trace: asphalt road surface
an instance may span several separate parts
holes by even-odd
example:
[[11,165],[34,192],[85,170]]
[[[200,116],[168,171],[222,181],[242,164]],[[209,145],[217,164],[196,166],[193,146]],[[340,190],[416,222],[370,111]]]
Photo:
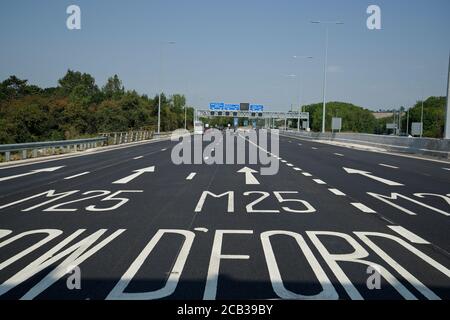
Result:
[[322,299],[450,299],[450,164],[446,163],[356,150],[276,135],[270,139],[279,139],[279,151],[271,149],[271,154],[280,158],[278,174],[265,176],[260,173],[261,164],[174,164],[171,159],[172,149],[178,142],[162,141],[70,158],[0,169],[0,299]]

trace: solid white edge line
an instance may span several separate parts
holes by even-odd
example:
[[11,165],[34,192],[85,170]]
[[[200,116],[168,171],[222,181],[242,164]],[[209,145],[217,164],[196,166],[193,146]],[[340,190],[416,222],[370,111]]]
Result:
[[147,140],[129,143],[121,145],[117,145],[104,147],[100,147],[81,152],[76,154],[72,154],[68,153],[54,156],[31,158],[17,161],[26,161],[26,163],[16,163],[4,162],[0,163],[0,170],[3,170],[37,164],[50,162],[63,160],[80,157],[103,153],[107,152],[112,151],[139,146],[146,144],[152,144],[162,142],[170,142],[170,137],[166,138]]
[[377,212],[373,210],[365,205],[361,203],[351,203],[351,205],[352,205],[361,211],[367,213],[375,213]]
[[[334,145],[335,147],[342,148],[350,149],[358,151],[367,152],[379,153],[380,154],[385,154],[398,157],[409,158],[417,160],[421,160],[426,161],[440,163],[447,164],[450,162],[447,160],[441,160],[437,159],[420,157],[419,155],[415,156],[416,155],[401,154],[387,151],[371,150],[366,150],[350,147],[351,146]],[[314,141],[313,139],[309,139],[300,137],[292,137],[292,138],[303,141]],[[319,143],[324,143],[326,142],[316,141],[314,142]],[[281,134],[281,136],[285,136],[286,138],[286,135]]]
[[411,242],[417,244],[430,244],[429,242],[417,235],[412,232],[401,226],[388,226],[390,229],[402,236]]

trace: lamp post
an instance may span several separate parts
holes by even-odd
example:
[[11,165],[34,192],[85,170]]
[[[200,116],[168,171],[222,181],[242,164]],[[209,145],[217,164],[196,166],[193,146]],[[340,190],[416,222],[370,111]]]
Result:
[[160,43],[160,87],[158,101],[158,122],[157,133],[160,134],[161,116],[160,118],[161,106],[161,98],[163,87],[163,48],[165,44],[172,45],[176,43],[177,42],[171,41],[165,41]]
[[338,21],[311,21],[312,24],[325,24],[326,26],[326,36],[325,57],[324,69],[323,90],[323,106],[322,127],[322,131],[324,134],[325,130],[326,110],[326,97],[327,75],[328,54],[329,32],[329,25],[341,25],[345,23]]
[[[299,80],[299,94],[298,98],[299,108],[299,112],[301,112],[303,95],[303,87],[302,82],[303,84],[302,74],[303,69],[302,71],[301,61],[300,63],[298,80]],[[294,59],[298,60],[301,59],[306,60],[310,60],[314,58],[311,56],[302,56],[294,55],[293,58]],[[298,131],[300,131],[300,118],[296,119],[298,120],[297,127]]]

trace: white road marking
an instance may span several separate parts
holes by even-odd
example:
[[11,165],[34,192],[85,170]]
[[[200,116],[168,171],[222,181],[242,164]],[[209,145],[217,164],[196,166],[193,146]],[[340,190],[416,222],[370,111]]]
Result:
[[137,160],[143,158],[143,156],[139,156],[132,159]]
[[65,166],[59,166],[57,167],[46,168],[42,169],[32,170],[29,172],[11,176],[7,177],[0,178],[0,182],[9,180],[25,176],[32,175],[37,173],[46,172],[52,172],[64,167]]
[[393,181],[379,177],[373,175],[369,172],[366,171],[353,169],[344,167],[343,169],[348,173],[351,174],[359,174],[364,176],[382,183],[391,186],[403,186],[403,184]]
[[389,228],[405,238],[411,242],[417,244],[430,244],[430,243],[419,236],[410,231],[405,228],[401,226],[388,226]]
[[86,172],[80,173],[75,175],[64,178],[64,180],[68,180],[78,177],[91,173],[88,171]]
[[208,229],[203,227],[197,227],[199,228],[194,228],[194,230],[200,232],[204,232],[204,233],[208,232]]
[[329,191],[338,196],[346,196],[346,194],[339,190],[334,188],[330,188]]
[[303,170],[297,167],[294,167],[296,168],[292,168],[296,171],[301,171]]
[[443,168],[443,170],[450,171],[450,168]]
[[297,144],[300,146],[302,146],[302,144],[300,143]]
[[363,212],[368,213],[376,213],[375,211],[365,205],[361,203],[351,203],[351,205],[352,205]]
[[287,166],[292,167],[295,165],[288,163],[287,162]]
[[283,163],[287,163],[287,161],[285,160],[279,160]]
[[301,173],[305,176],[309,177],[313,176],[309,173],[305,172]]
[[311,148],[314,150],[318,150],[318,148],[314,147]]
[[334,153],[334,155],[338,156],[343,157],[344,155],[340,153]]
[[154,172],[155,170],[155,166],[150,166],[152,167],[149,167],[133,171],[134,173],[128,176],[113,182],[113,184],[125,184],[131,181],[141,175],[148,172]]
[[322,184],[322,185],[326,184],[323,180],[319,179],[314,179],[312,180],[318,184]]
[[194,172],[190,173],[187,177],[186,180],[191,180],[195,177],[196,173]]
[[258,185],[260,184],[258,180],[254,177],[253,173],[257,173],[257,171],[247,167],[245,167],[240,170],[236,172],[241,173],[245,173],[245,178],[247,186],[248,185]]
[[394,166],[381,163],[378,164],[381,166],[386,167],[394,169],[399,169],[399,167]]
[[168,148],[165,148],[161,149],[161,151],[166,151],[167,149]]

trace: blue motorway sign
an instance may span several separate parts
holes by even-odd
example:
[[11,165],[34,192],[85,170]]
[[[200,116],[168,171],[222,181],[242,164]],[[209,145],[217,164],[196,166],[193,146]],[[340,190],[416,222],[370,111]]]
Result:
[[264,106],[263,105],[259,105],[254,104],[250,105],[250,111],[261,112],[264,110]]
[[210,103],[210,110],[217,111],[217,110],[220,111],[224,110],[224,103],[222,102],[212,102],[214,103]]
[[240,105],[238,104],[225,104],[223,110],[228,111],[239,111],[240,109]]

